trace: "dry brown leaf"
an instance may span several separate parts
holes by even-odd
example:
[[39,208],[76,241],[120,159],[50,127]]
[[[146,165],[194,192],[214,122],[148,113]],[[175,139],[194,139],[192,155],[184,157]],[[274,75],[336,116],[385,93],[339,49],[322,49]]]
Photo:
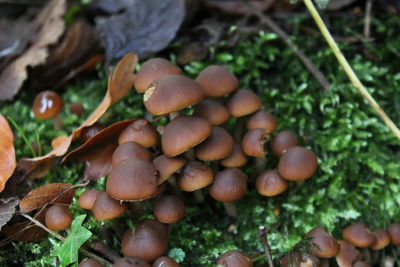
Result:
[[36,66],[44,63],[48,55],[48,46],[55,43],[64,32],[65,26],[63,18],[66,8],[66,0],[52,0],[40,13],[33,23],[41,26],[31,47],[26,50],[21,56],[7,66],[0,75],[0,100],[10,100],[17,94],[23,83],[27,78],[27,68]]
[[63,159],[62,162],[73,159],[76,159],[82,162],[85,162],[86,166],[84,177],[85,179],[96,180],[103,176],[108,175],[111,170],[111,161],[112,155],[118,144],[118,138],[121,132],[130,124],[135,120],[126,120],[115,123],[108,127],[100,131],[81,146],[67,154]]
[[19,205],[22,212],[26,212],[34,210],[42,207],[49,203],[70,204],[74,195],[75,191],[74,187],[71,185],[63,183],[53,183],[47,184],[34,189],[29,193],[22,199],[20,200]]
[[14,139],[13,134],[7,121],[1,114],[0,116],[0,193],[4,190],[6,182],[11,176],[16,166],[15,152],[13,143]]
[[9,198],[7,199],[1,199],[0,202],[0,230],[4,224],[5,225],[10,219],[11,219],[15,212],[15,208],[18,204],[18,199],[16,198]]
[[[40,177],[50,168],[55,157],[63,156],[68,150],[73,140],[77,139],[84,128],[92,125],[103,115],[110,105],[115,103],[124,97],[133,85],[134,77],[134,71],[138,61],[137,55],[130,53],[121,59],[111,74],[108,81],[108,89],[102,101],[96,109],[86,120],[81,126],[74,130],[72,134],[64,139],[59,145],[47,154],[41,157],[33,158],[25,158],[20,160],[19,166],[23,171],[31,173],[30,178],[36,178]],[[38,175],[37,170],[42,170]]]

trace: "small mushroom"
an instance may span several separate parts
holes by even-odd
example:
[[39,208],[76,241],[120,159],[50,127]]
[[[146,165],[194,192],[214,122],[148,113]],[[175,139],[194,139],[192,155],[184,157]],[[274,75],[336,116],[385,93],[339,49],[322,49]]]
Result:
[[168,249],[168,231],[166,226],[159,222],[151,219],[148,219],[144,221],[137,224],[134,231],[128,229],[123,236],[121,243],[121,249],[124,256],[134,256],[139,257],[149,262],[153,262],[159,257],[163,255]]
[[226,103],[226,106],[231,116],[236,117],[240,117],[251,114],[258,110],[261,106],[261,102],[259,98],[253,91],[244,89],[237,90],[234,94],[229,97]]
[[183,218],[185,210],[185,206],[184,203],[181,198],[178,197],[173,195],[166,195],[168,196],[163,196],[157,200],[154,209],[154,215],[156,219],[160,222],[165,223],[174,223],[179,221]]
[[263,158],[265,157],[264,144],[267,136],[267,132],[263,129],[261,129],[256,128],[248,131],[243,137],[241,146],[243,153],[249,156],[257,157],[259,158]]
[[298,145],[297,138],[295,134],[293,132],[284,130],[285,131],[280,131],[276,136],[275,135],[271,141],[270,147],[273,154],[277,156],[281,156],[290,148]]
[[227,121],[228,120],[230,116],[229,112],[225,106],[216,100],[207,99],[200,102],[200,103],[196,105],[193,115],[196,116],[206,119],[213,126],[220,125]]
[[203,161],[212,161],[221,159],[226,157],[230,155],[233,149],[233,145],[234,143],[233,139],[228,132],[224,129],[215,125],[212,129],[211,134],[206,140],[195,147],[195,154],[197,158]]
[[225,67],[217,65],[213,65],[207,67],[200,72],[196,79],[196,80],[203,88],[206,96],[211,97],[220,97],[231,93],[237,89],[238,85],[238,80],[235,75],[228,71]]
[[258,128],[263,129],[265,130],[267,134],[271,134],[276,128],[276,121],[273,115],[268,112],[264,110],[260,110],[250,116],[247,122],[247,129],[253,129]]
[[85,113],[85,109],[82,103],[77,101],[78,102],[72,102],[69,106],[69,110],[71,114],[74,114],[79,117],[80,116],[84,114]]
[[113,168],[121,162],[128,159],[141,159],[147,161],[151,161],[152,159],[151,153],[145,148],[141,145],[135,142],[127,142],[118,146],[115,150],[112,156],[112,166]]
[[344,240],[339,240],[341,241],[338,241],[340,245],[340,250],[338,255],[336,255],[336,260],[339,266],[346,267],[352,267],[352,264],[357,261],[361,259],[361,255],[360,251],[355,248],[352,244]]
[[184,191],[194,191],[205,187],[212,183],[214,179],[214,174],[211,168],[204,164],[198,161],[189,161],[184,167],[181,172],[181,174],[178,179],[178,184],[180,189]]
[[317,158],[313,152],[305,148],[296,146],[289,149],[281,157],[278,164],[278,169],[279,173],[284,179],[294,181],[300,181],[305,180],[309,178],[316,172],[318,164],[317,162]]
[[398,223],[393,223],[388,226],[387,231],[389,235],[391,244],[396,246],[400,245],[400,224]]
[[111,266],[114,267],[150,267],[150,264],[149,264],[144,260],[138,257],[131,256],[127,256],[119,259]]
[[252,267],[253,265],[251,261],[244,253],[239,250],[232,250],[225,253],[219,257],[216,263],[218,265],[220,265],[226,267]]
[[273,170],[267,170],[262,172],[258,177],[256,181],[256,188],[258,193],[264,196],[272,197],[280,194],[284,192],[288,187],[288,182],[279,175],[278,171],[275,169]]
[[33,104],[33,111],[36,118],[41,119],[52,119],[54,128],[57,130],[62,130],[62,121],[59,115],[63,107],[63,101],[61,97],[53,91],[46,90],[48,91],[43,91],[38,94],[35,98]]
[[185,165],[187,161],[185,158],[181,157],[169,157],[163,154],[153,159],[153,163],[158,172],[157,185],[161,184],[170,177],[176,172],[178,172]]
[[163,256],[159,258],[153,263],[152,267],[179,267],[180,265],[173,259],[167,256]]
[[306,236],[311,238],[311,242],[313,242],[316,246],[317,247],[312,247],[313,253],[317,256],[321,258],[328,258],[336,256],[339,253],[340,249],[340,245],[324,228],[320,227],[316,227],[309,231]]
[[159,141],[158,135],[155,129],[149,124],[147,120],[143,119],[138,119],[127,126],[125,130],[119,135],[118,143],[121,144],[128,142],[135,142],[147,148],[152,147],[157,145]]
[[365,248],[369,247],[375,243],[376,239],[375,237],[368,228],[366,224],[362,223],[355,223],[345,228],[342,233],[342,237],[347,241],[357,247],[364,248]]
[[107,192],[101,192],[96,199],[92,210],[94,217],[99,221],[106,220],[110,220],[115,218],[120,217],[123,215],[127,208],[126,204],[121,203],[117,200],[111,198]]
[[245,154],[243,152],[240,145],[236,144],[234,144],[233,149],[231,153],[228,157],[224,158],[220,161],[220,164],[225,167],[240,167],[246,164],[247,162],[247,158]]
[[81,263],[77,266],[80,267],[103,267],[103,265],[96,261],[96,260],[88,258],[87,258],[80,262]]
[[45,223],[46,225],[50,230],[57,231],[63,230],[69,227],[73,220],[73,217],[71,213],[68,208],[68,207],[60,205],[53,205],[53,206],[49,208],[46,212],[45,217]]
[[87,189],[86,191],[81,194],[78,200],[78,204],[80,208],[88,210],[92,210],[95,201],[98,196],[102,191],[100,190],[91,189]]
[[379,250],[384,248],[390,244],[390,239],[389,235],[385,230],[381,229],[377,229],[372,232],[372,233],[375,237],[375,242],[372,244],[371,249],[375,250]]

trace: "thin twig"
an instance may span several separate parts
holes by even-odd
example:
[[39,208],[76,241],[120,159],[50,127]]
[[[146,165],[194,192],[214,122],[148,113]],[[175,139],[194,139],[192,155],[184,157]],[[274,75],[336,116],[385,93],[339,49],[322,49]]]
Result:
[[[66,240],[64,237],[53,231],[49,229],[39,221],[26,214],[21,214],[21,215],[29,220],[46,231],[53,236],[63,242]],[[106,266],[111,266],[112,264],[108,261],[91,252],[90,252],[83,248],[79,248],[78,252],[79,251],[82,254],[88,257],[93,259]]]
[[386,114],[360,81],[348,62],[337,45],[333,38],[319,14],[312,1],[313,0],[303,0],[307,8],[320,30],[322,34],[332,50],[341,66],[342,66],[352,83],[359,91],[364,98],[368,101],[371,106],[378,114],[394,135],[400,140],[400,131],[390,118]]
[[265,254],[268,261],[269,267],[274,267],[272,257],[270,251],[270,249],[267,238],[267,230],[265,226],[259,226],[259,238],[261,239],[264,249]]
[[114,262],[121,258],[115,251],[106,245],[101,242],[97,241],[94,242],[90,244],[90,248],[98,252],[103,255],[107,258],[113,262]]
[[364,35],[365,39],[370,39],[370,28],[371,20],[372,6],[373,0],[367,0],[365,10],[364,28]]

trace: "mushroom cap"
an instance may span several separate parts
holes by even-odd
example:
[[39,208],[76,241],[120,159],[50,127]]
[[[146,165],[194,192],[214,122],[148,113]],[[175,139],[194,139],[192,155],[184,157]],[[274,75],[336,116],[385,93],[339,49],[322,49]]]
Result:
[[73,217],[67,206],[57,205],[53,205],[46,211],[45,218],[45,223],[46,225],[50,230],[57,231],[63,230],[70,226],[73,220]]
[[131,256],[127,256],[119,259],[111,266],[116,267],[150,267],[150,264],[149,264],[144,260],[138,257]]
[[115,218],[120,217],[123,215],[127,208],[125,204],[121,203],[117,200],[111,198],[107,192],[101,192],[96,199],[95,203],[94,203],[92,211],[94,216],[98,221],[103,220],[110,220]]
[[307,233],[307,237],[311,237],[311,241],[317,245],[317,247],[312,247],[312,249],[315,255],[321,258],[328,258],[336,256],[339,253],[340,249],[340,245],[324,228],[320,227],[316,227]]
[[166,75],[152,82],[145,93],[143,98],[146,109],[153,115],[161,115],[166,114],[184,109],[186,107],[199,103],[204,97],[204,92],[201,86],[196,82],[186,77],[179,75]]
[[268,135],[269,134],[276,130],[276,127],[277,123],[274,116],[270,113],[262,109],[258,111],[250,116],[247,122],[247,129],[252,129],[257,128],[264,129]]
[[212,129],[211,135],[203,142],[196,146],[195,151],[196,158],[197,158],[203,161],[207,161],[218,160],[226,157],[230,155],[233,149],[234,141],[230,134],[224,129],[215,125]]
[[398,223],[393,223],[388,226],[387,231],[389,235],[391,244],[396,245],[400,245],[400,224]]
[[240,117],[251,114],[259,109],[261,105],[261,102],[259,98],[253,91],[244,89],[237,90],[234,94],[229,97],[226,103],[226,106],[231,116],[236,117]]
[[81,263],[77,266],[80,267],[102,267],[104,266],[95,260],[90,258],[87,258],[80,262]]
[[153,81],[166,75],[173,74],[182,74],[182,70],[178,66],[167,60],[162,58],[153,58],[143,63],[140,69],[137,73],[135,77],[134,84],[136,91],[142,93],[146,91],[148,87]]
[[61,97],[56,93],[53,91],[46,90],[39,93],[35,98],[33,104],[33,111],[35,115],[36,118],[41,119],[47,119],[52,118],[55,116],[62,110],[63,106],[63,101]]
[[239,250],[232,250],[225,253],[219,257],[216,263],[218,265],[220,265],[226,267],[252,267],[253,265],[249,258],[242,252]]
[[167,196],[163,196],[157,200],[154,208],[154,212],[155,218],[159,221],[163,223],[173,223],[179,221],[183,218],[185,210],[185,206],[184,203],[181,198],[178,197],[173,195],[165,195]]
[[281,156],[290,148],[298,145],[297,139],[296,135],[292,132],[291,131],[283,130],[284,131],[280,131],[277,135],[272,138],[270,146],[272,153],[276,155],[277,156]]
[[230,116],[229,112],[225,106],[219,102],[215,100],[210,99],[206,99],[197,104],[196,106],[193,115],[206,119],[213,126],[222,124],[228,120]]
[[371,249],[375,250],[379,250],[384,248],[390,244],[390,239],[389,235],[385,230],[381,229],[377,229],[372,232],[372,233],[375,237],[375,242],[372,244]]
[[238,200],[243,197],[247,190],[247,178],[245,174],[241,170],[237,168],[228,168],[224,170],[216,173],[213,184],[209,188],[209,192],[212,197],[218,201],[223,202],[232,202]]
[[95,135],[104,128],[100,123],[97,122],[88,127],[84,127],[82,130],[80,134],[80,138],[83,143],[87,142],[87,141]]
[[168,231],[166,225],[152,219],[148,219],[137,224],[134,231],[128,229],[123,236],[121,243],[121,249],[124,256],[134,256],[139,257],[149,262],[153,262],[159,257],[163,255],[168,249]]
[[74,114],[78,116],[80,116],[84,114],[85,113],[85,109],[82,103],[77,101],[76,102],[72,102],[69,106],[69,109],[70,113]]
[[211,97],[220,97],[231,93],[237,89],[238,85],[238,80],[235,75],[228,71],[225,67],[217,65],[211,65],[202,70],[197,76],[196,80],[203,88],[206,96]]
[[162,183],[166,180],[174,173],[178,171],[186,164],[187,160],[183,157],[169,157],[163,154],[156,157],[153,161],[153,163],[158,172],[159,176],[158,174],[157,185],[158,185]]
[[363,261],[356,261],[353,265],[352,267],[370,267],[372,266],[368,263]]
[[233,149],[231,153],[228,157],[223,158],[220,162],[221,165],[225,167],[240,167],[246,164],[247,160],[247,159],[246,155],[242,152],[241,146],[237,144],[233,144]]
[[214,174],[211,168],[204,164],[198,161],[189,161],[184,167],[181,172],[181,174],[178,179],[178,185],[181,190],[186,191],[194,191],[205,187],[212,183],[214,178]]
[[121,144],[128,142],[135,142],[145,147],[152,147],[158,144],[159,138],[158,134],[153,127],[149,124],[147,120],[143,119],[138,119],[127,126],[125,130],[119,135],[118,143]]
[[180,265],[173,259],[167,256],[163,256],[159,258],[153,263],[152,267],[179,267]]
[[258,177],[256,181],[256,188],[259,194],[270,197],[278,195],[284,192],[288,187],[288,182],[281,177],[276,169],[272,170],[266,170],[261,173]]
[[78,200],[78,204],[80,208],[88,210],[92,210],[93,208],[94,203],[99,194],[103,191],[100,190],[92,189],[87,189],[81,194]]
[[354,246],[364,248],[369,247],[375,243],[376,239],[375,237],[368,228],[366,224],[362,223],[355,223],[343,229],[342,235],[343,239],[354,245]]
[[256,129],[250,129],[248,132],[247,131],[243,137],[241,145],[242,150],[245,155],[262,158],[265,157],[264,145],[267,134],[265,130],[264,129],[254,128]]
[[106,190],[108,194],[115,199],[122,200],[141,200],[149,198],[157,192],[157,170],[151,162],[139,159],[128,159],[121,162],[113,168],[106,182]]
[[285,152],[281,157],[278,164],[278,169],[279,173],[284,179],[294,181],[305,180],[309,178],[316,172],[318,164],[317,162],[317,158],[313,152],[305,148],[301,147],[292,147]]
[[118,164],[123,161],[129,159],[141,159],[147,161],[151,161],[152,159],[151,153],[144,147],[141,145],[135,142],[125,142],[127,143],[120,144],[115,150],[112,156],[112,168],[113,168]]
[[340,248],[339,252],[336,256],[336,260],[339,266],[347,267],[347,266],[351,267],[353,263],[354,262],[361,259],[361,254],[359,250],[354,246],[350,243],[344,240],[339,240],[341,241],[338,241]]
[[292,266],[301,267],[319,267],[319,263],[318,258],[310,254],[306,253],[295,252],[290,258],[290,253],[285,254],[280,260],[281,266],[284,267],[294,267]]
[[206,139],[212,132],[211,125],[204,119],[193,116],[179,116],[171,121],[166,127],[161,141],[162,145],[162,149],[165,155],[172,157],[176,156],[186,151],[200,143]]

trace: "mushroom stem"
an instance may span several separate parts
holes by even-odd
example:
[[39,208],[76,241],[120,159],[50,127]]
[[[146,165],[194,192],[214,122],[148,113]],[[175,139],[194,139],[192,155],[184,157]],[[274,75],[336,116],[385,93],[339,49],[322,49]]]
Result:
[[380,256],[379,250],[373,250],[371,254],[371,263],[374,265],[378,263],[379,261],[379,254]]
[[213,161],[211,161],[210,164],[212,166],[210,166],[215,174],[216,173],[219,171],[219,161],[215,160]]
[[178,111],[173,112],[169,113],[169,117],[170,121],[171,121],[177,117],[181,115],[180,114]]
[[384,265],[382,266],[387,267],[394,267],[395,260],[394,259],[394,258],[390,256],[386,256],[384,259]]
[[328,267],[330,266],[329,261],[329,259],[323,258],[321,258],[320,261],[320,267]]
[[371,262],[371,254],[369,249],[367,248],[362,248],[360,249],[361,251],[362,257],[364,261],[369,262]]
[[194,197],[197,203],[200,203],[205,201],[205,198],[203,192],[202,193],[201,189],[197,189],[199,190],[196,190],[192,193],[194,193]]
[[52,119],[53,125],[53,126],[55,130],[62,130],[63,128],[63,124],[60,114],[55,115]]
[[173,173],[167,180],[168,184],[171,185],[172,191],[176,194],[180,196],[184,195],[182,193],[182,192],[179,187],[177,183],[177,180],[175,175]]
[[256,159],[255,157],[255,165],[254,169],[255,171],[255,175],[257,176],[265,169],[267,161],[267,158],[266,157],[262,157],[262,158],[257,157]]
[[133,201],[132,203],[131,201],[131,206],[132,214],[134,218],[138,218],[142,216],[143,214],[143,206],[141,201]]
[[193,148],[190,149],[185,152],[184,151],[184,156],[189,160],[194,160],[196,159],[195,154],[195,152]]
[[236,218],[237,216],[237,211],[236,206],[234,202],[223,202],[223,204],[227,213],[230,217]]
[[241,118],[237,118],[237,120],[235,124],[235,127],[233,137],[236,143],[240,144],[241,142],[243,130],[244,122],[245,122],[243,117],[239,117]]
[[114,250],[101,242],[97,241],[95,241],[90,245],[90,249],[91,248],[103,255],[108,259],[114,262],[121,258]]

